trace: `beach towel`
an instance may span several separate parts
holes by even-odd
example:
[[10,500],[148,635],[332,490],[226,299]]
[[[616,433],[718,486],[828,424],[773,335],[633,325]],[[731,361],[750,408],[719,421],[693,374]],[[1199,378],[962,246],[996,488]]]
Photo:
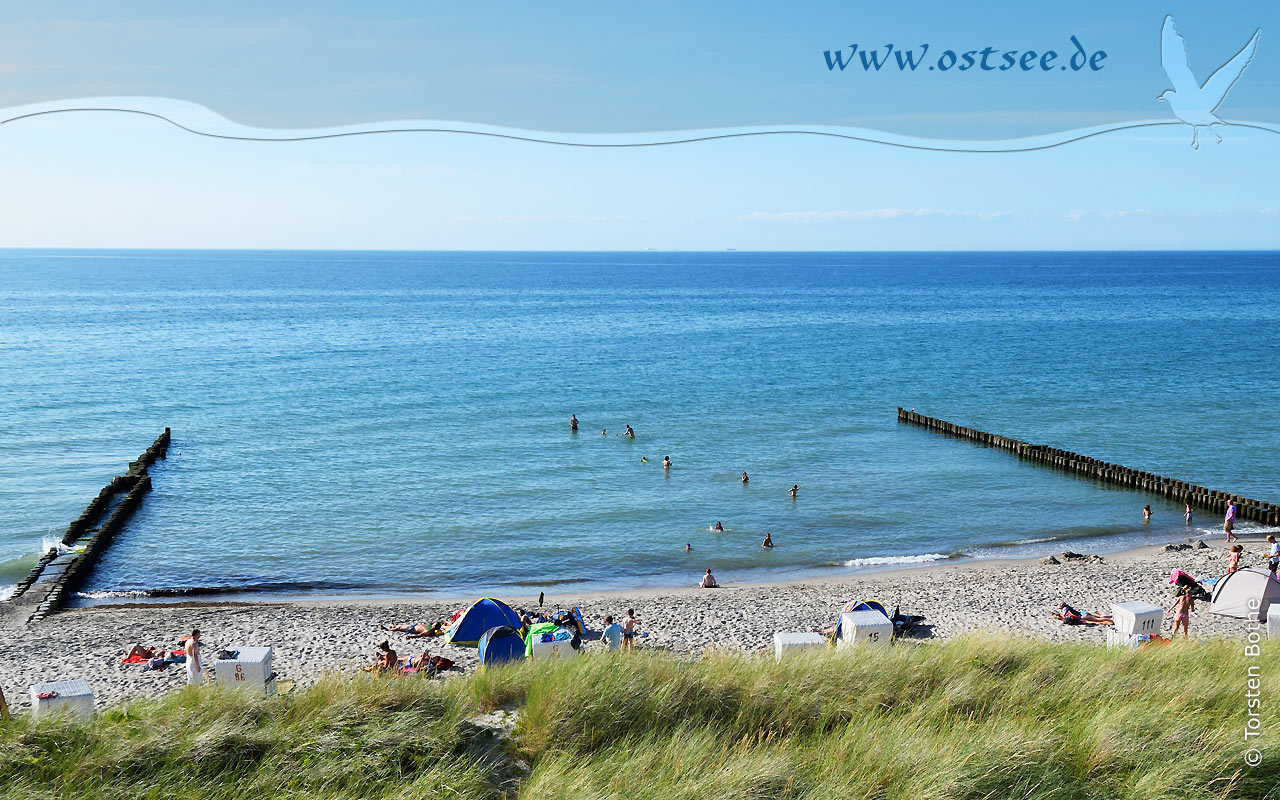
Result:
[[121,662],[123,664],[141,664],[146,663],[152,659],[155,655],[155,650],[152,648],[146,648],[143,654],[132,653],[124,657]]

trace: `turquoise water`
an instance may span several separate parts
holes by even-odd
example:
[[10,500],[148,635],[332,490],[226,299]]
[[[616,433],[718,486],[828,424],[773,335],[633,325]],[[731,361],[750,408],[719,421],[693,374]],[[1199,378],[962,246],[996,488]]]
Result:
[[[1180,506],[1020,463],[1010,456],[897,424],[896,406],[1202,484],[1280,502],[1280,375],[1280,253],[959,253],[953,254],[126,252],[4,251],[0,263],[0,584],[15,580],[47,538],[55,535],[167,425],[174,429],[171,457],[153,470],[155,490],[89,581],[94,595],[184,587],[260,592],[534,591],[576,581],[576,588],[693,584],[706,565],[728,581],[859,569],[951,555],[1014,555],[1063,549],[1062,540],[1099,550],[1186,537]],[[767,552],[757,545],[767,530],[779,546]],[[1144,526],[1140,508],[1150,501],[1156,517]]]

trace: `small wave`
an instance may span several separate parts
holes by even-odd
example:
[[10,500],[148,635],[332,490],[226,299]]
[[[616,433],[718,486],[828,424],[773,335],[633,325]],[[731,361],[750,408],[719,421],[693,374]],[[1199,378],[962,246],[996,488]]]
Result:
[[548,586],[589,582],[587,578],[564,578],[562,579],[546,579],[528,580],[512,581],[509,585],[523,587]]
[[947,559],[947,555],[935,553],[908,556],[890,556],[855,558],[844,561],[842,565],[848,567],[924,563]]
[[9,600],[13,595],[16,590],[17,584],[0,587],[0,603]]
[[[349,591],[369,588],[358,584],[323,581],[304,582],[268,582],[252,584],[224,586],[182,587],[167,587],[136,590],[108,590],[76,592],[76,596],[83,599],[98,600],[129,598],[163,598],[220,595],[332,591]],[[417,589],[423,592],[432,591],[428,589]]]

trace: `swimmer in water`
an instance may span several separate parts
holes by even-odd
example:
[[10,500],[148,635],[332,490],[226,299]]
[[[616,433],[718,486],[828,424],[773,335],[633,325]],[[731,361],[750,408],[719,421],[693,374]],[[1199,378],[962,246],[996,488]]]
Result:
[[602,436],[606,436],[607,435],[607,431],[606,429],[602,429],[601,434]]
[[635,439],[635,434],[633,430],[629,424],[625,426],[625,431],[623,437]]
[[685,547],[685,551],[688,552],[692,552],[693,549],[691,545],[692,544],[686,543]]
[[571,414],[570,426],[572,431],[577,431],[579,424],[575,414]]
[[1143,512],[1144,522],[1149,522],[1151,518],[1152,514],[1151,506],[1149,504],[1144,506]]
[[647,461],[647,457],[642,457],[641,459],[641,463],[648,463]]
[[771,549],[774,547],[774,544],[769,533],[767,532],[761,545],[762,548]]
[[664,456],[663,465],[664,469],[669,469],[671,466],[671,461],[669,456]]
[[798,489],[798,484],[792,487],[789,492],[789,496],[793,499],[797,497]]
[[741,477],[741,483],[746,485],[749,481],[749,478],[747,472],[743,471]]
[[714,524],[713,530],[721,532],[725,531],[720,521],[716,521],[715,526]]

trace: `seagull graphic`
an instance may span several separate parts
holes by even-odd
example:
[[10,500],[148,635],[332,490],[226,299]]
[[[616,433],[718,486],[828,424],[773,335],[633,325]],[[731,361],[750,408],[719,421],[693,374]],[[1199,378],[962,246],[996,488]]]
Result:
[[1156,99],[1168,102],[1175,116],[1193,128],[1192,148],[1199,149],[1199,128],[1206,127],[1220,145],[1222,139],[1211,126],[1228,124],[1214,113],[1251,61],[1256,50],[1260,29],[1256,30],[1247,44],[1225,64],[1217,69],[1203,84],[1199,83],[1191,71],[1183,37],[1177,32],[1172,14],[1164,18],[1161,35],[1161,54],[1162,66],[1174,88],[1159,95]]

